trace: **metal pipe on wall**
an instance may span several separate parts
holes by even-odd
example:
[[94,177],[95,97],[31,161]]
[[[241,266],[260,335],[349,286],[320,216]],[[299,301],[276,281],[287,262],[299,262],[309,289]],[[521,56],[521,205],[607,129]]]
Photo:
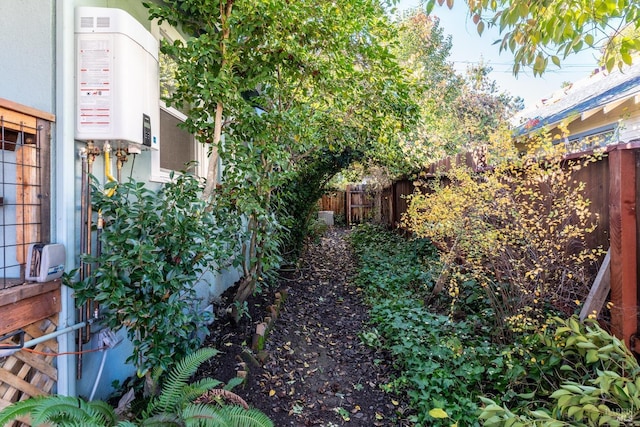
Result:
[[[84,225],[84,221],[88,218],[87,213],[88,206],[87,205],[88,200],[86,196],[88,189],[88,153],[88,149],[84,147],[79,150],[79,156],[81,160],[81,200],[80,221],[81,225],[80,230],[80,254],[84,254],[87,253],[87,229]],[[82,258],[80,261],[79,278],[80,282],[84,280],[86,276],[86,270]],[[81,357],[79,355],[76,370],[76,378],[81,378],[82,362]],[[80,309],[78,315],[81,327],[85,326],[84,310]],[[78,348],[81,348],[83,340],[82,331],[78,331],[77,338]],[[79,327],[72,330],[80,329]]]
[[[94,145],[92,141],[88,141],[86,149],[86,169],[84,166],[83,171],[81,191],[81,205],[85,207],[81,211],[81,255],[86,256],[92,254],[92,219],[91,188],[90,181],[93,170],[93,165],[97,156],[100,154],[100,149]],[[92,301],[87,301],[84,306],[79,309],[79,322],[85,324],[83,329],[78,329],[78,334],[77,341],[78,349],[82,349],[83,345],[89,343],[91,336],[91,321],[94,311]],[[80,264],[80,280],[84,280],[91,276],[91,264],[81,259]],[[82,354],[79,354],[77,360],[77,367],[76,378],[80,379],[82,375],[83,359]]]
[[[88,149],[84,147],[79,149],[79,156],[81,160],[81,208],[80,212],[81,224],[87,217],[87,201],[86,196],[88,184]],[[82,254],[86,253],[86,228],[82,225],[80,228],[80,253]],[[85,277],[85,272],[82,266],[79,271],[79,280],[82,281]]]
[[41,343],[57,337],[64,334],[69,333],[82,328],[86,326],[88,322],[81,322],[76,324],[53,332],[31,340],[25,342],[23,346],[24,348],[28,348],[33,347]]
[[124,149],[120,148],[116,150],[115,154],[117,159],[116,168],[117,172],[116,177],[118,183],[122,183],[122,177],[121,175],[123,166],[126,161],[127,163],[128,157],[128,151]]

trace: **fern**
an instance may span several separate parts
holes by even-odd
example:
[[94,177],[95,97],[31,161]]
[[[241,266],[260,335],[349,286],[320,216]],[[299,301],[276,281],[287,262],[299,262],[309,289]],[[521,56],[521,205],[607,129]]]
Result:
[[87,402],[78,398],[66,396],[37,396],[26,400],[17,402],[9,406],[0,412],[0,425],[5,425],[19,417],[30,415],[34,426],[52,422],[56,424],[66,425],[96,425],[111,426],[115,424],[117,418],[112,408],[104,402]]
[[223,388],[226,390],[231,390],[235,387],[243,383],[244,379],[237,376],[228,381],[226,385]]
[[256,409],[245,409],[239,406],[233,406],[215,407],[204,404],[198,405],[189,405],[183,410],[182,415],[186,427],[273,427],[273,423],[263,413]]
[[183,386],[182,391],[184,397],[181,399],[185,402],[191,402],[208,391],[217,387],[223,383],[218,380],[210,378],[204,378],[193,383]]
[[[34,426],[48,424],[70,427],[100,426],[133,427],[139,426],[150,427],[273,427],[273,424],[265,414],[256,409],[250,409],[242,399],[227,389],[215,389],[222,383],[214,379],[204,378],[189,385],[188,381],[202,363],[217,353],[215,349],[203,348],[181,360],[170,373],[159,396],[151,399],[141,417],[135,421],[139,424],[129,421],[117,421],[114,409],[104,401],[87,402],[79,398],[64,396],[40,396],[17,402],[0,411],[0,426],[6,425],[20,417],[30,415]],[[218,397],[223,397],[229,402],[245,405],[245,407],[229,405],[216,401]],[[226,388],[232,388],[236,383],[232,380]]]
[[88,402],[88,403],[92,410],[92,412],[96,413],[96,416],[105,420],[105,424],[110,426],[112,425],[116,425],[118,421],[117,415],[114,409],[111,405],[104,401],[98,400]]
[[230,422],[220,410],[218,407],[205,404],[188,404],[182,412],[182,418],[184,421],[186,427],[229,427],[231,426]]
[[184,389],[189,379],[197,370],[202,363],[217,354],[219,352],[212,348],[201,348],[191,354],[186,356],[171,370],[165,383],[162,388],[161,394],[156,398],[152,398],[147,409],[143,415],[148,417],[155,413],[178,412],[175,410],[186,402],[184,394]]
[[53,421],[59,424],[66,425],[72,422],[83,424],[111,426],[115,424],[116,418],[115,414],[112,408],[102,402],[87,402],[81,399],[67,396],[51,396],[44,399],[40,400],[40,405],[33,410],[32,415],[33,423],[37,425]]
[[140,425],[142,427],[183,427],[184,423],[182,419],[176,414],[160,413],[162,414],[157,414],[142,421]]
[[234,393],[228,390],[224,389],[211,389],[196,399],[195,403],[205,403],[207,404],[220,403],[223,398],[229,404],[241,406],[245,409],[249,409],[248,405],[241,397]]
[[254,408],[247,410],[239,406],[222,406],[218,412],[229,420],[229,427],[274,427],[273,422],[262,412]]
[[[87,422],[85,421],[80,422],[76,421],[71,422],[71,421],[66,420],[64,421],[58,422],[54,424],[53,425],[64,427],[87,427]],[[100,424],[92,424],[92,427],[101,427],[104,425]],[[48,426],[52,425],[50,422],[45,425]]]
[[4,426],[8,424],[12,421],[20,417],[28,415],[32,412],[33,408],[37,406],[38,402],[36,401],[41,398],[35,397],[30,399],[22,401],[16,402],[0,411],[0,426]]

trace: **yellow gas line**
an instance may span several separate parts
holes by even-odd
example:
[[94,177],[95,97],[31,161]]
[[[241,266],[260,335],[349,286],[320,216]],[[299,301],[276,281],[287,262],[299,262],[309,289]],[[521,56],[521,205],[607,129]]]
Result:
[[[111,146],[106,142],[103,148],[104,153],[105,171],[105,176],[109,182],[118,182],[113,176],[111,170],[111,160],[110,156],[111,150]],[[107,196],[110,197],[115,193],[115,188],[112,188],[106,192]]]

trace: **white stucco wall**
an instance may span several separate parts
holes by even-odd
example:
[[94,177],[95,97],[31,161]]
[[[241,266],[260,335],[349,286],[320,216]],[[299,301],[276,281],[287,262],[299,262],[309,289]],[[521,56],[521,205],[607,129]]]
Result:
[[[67,271],[77,267],[79,260],[81,164],[78,152],[86,143],[74,140],[75,101],[74,60],[74,9],[78,6],[114,7],[124,9],[147,28],[151,27],[141,1],[129,0],[0,0],[0,97],[57,115],[52,140],[52,205],[52,240],[65,245],[67,249]],[[71,355],[58,357],[59,380],[57,389],[60,393],[88,397],[96,382],[103,352],[84,354],[82,362],[82,378],[76,382],[76,357]],[[135,373],[135,367],[123,363],[131,352],[131,344],[125,341],[107,353],[105,367],[99,379],[96,398],[106,398],[112,391],[112,381],[122,381]],[[238,272],[234,270],[206,275],[197,287],[204,308],[216,296],[222,293],[238,279]],[[152,188],[157,188],[158,182],[149,182],[152,167],[151,152],[145,151],[125,163],[122,173],[124,180],[131,176],[138,181],[147,181]],[[63,310],[60,320],[60,328],[73,325],[76,320],[71,291],[63,289]],[[59,337],[60,351],[77,351],[74,333]],[[104,159],[100,155],[93,166],[94,175],[104,178]],[[90,349],[100,345],[97,341],[98,328],[94,328],[94,338],[84,349]]]
[[55,70],[53,42],[55,38],[54,16],[53,12],[55,0],[2,0],[0,4],[0,71],[0,97],[48,112],[53,113],[55,100],[54,95],[54,87]]

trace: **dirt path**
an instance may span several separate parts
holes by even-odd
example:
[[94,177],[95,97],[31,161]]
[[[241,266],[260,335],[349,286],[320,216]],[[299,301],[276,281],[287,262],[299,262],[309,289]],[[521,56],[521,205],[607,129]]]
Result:
[[[359,289],[349,282],[355,272],[354,261],[344,240],[345,230],[332,229],[306,252],[301,261],[299,270],[282,279],[280,285],[288,295],[279,316],[266,340],[265,348],[269,356],[262,366],[250,366],[246,384],[234,390],[252,406],[259,408],[271,418],[276,426],[404,426],[403,404],[379,387],[390,382],[391,364],[384,355],[361,344],[358,335],[364,328],[367,320],[367,309],[362,302]],[[241,352],[252,340],[242,333],[252,329],[272,302],[271,292],[249,302],[252,321],[235,328],[228,322],[215,321],[209,344],[226,352],[204,368],[202,373],[225,381],[237,370]]]

